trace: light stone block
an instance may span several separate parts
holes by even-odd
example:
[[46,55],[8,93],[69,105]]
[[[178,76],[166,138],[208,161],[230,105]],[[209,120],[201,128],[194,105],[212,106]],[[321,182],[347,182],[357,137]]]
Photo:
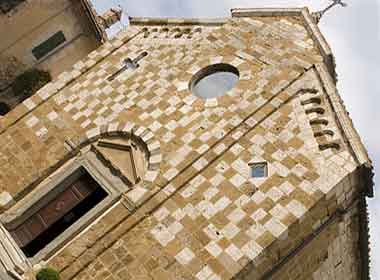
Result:
[[216,242],[212,241],[205,246],[205,248],[208,252],[211,255],[215,258],[219,256],[223,251],[222,249]]
[[10,194],[9,192],[3,191],[4,192],[0,193],[0,207],[4,207],[13,202],[13,198]]
[[193,252],[188,248],[186,247],[175,256],[175,258],[180,264],[185,265],[189,264],[195,256]]

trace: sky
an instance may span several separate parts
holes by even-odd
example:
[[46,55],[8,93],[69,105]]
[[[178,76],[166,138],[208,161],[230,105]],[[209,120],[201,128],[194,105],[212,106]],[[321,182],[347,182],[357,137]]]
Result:
[[[380,64],[380,0],[345,0],[349,7],[343,8],[337,7],[323,17],[319,26],[331,47],[336,58],[338,77],[338,90],[344,101],[356,128],[360,134],[374,164],[375,174],[380,165],[380,113]],[[96,0],[92,0],[97,10],[101,12],[113,6],[122,5],[125,15],[151,17],[229,17],[231,8],[246,7],[254,8],[259,7],[302,7],[307,6],[310,10],[315,11],[322,9],[332,2],[328,0],[232,0]],[[380,222],[380,195],[375,184],[375,199],[369,199],[371,245],[371,273],[372,279],[380,279]],[[114,27],[110,32],[114,33],[127,25],[127,16],[123,16],[122,23]],[[375,178],[375,183],[380,180],[379,173]]]

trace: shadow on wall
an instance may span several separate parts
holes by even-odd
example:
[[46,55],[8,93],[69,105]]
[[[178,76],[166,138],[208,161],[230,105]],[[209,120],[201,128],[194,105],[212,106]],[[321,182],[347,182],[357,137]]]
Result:
[[0,116],[3,116],[8,113],[11,109],[15,107],[20,103],[34,94],[41,88],[52,80],[50,73],[46,71],[32,68],[15,77],[13,82],[0,93]]

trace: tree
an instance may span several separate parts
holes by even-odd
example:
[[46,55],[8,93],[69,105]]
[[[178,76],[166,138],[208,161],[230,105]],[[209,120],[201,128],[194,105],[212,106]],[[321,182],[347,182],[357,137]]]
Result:
[[31,96],[42,87],[46,84],[51,81],[51,76],[49,72],[33,68],[33,69],[28,70],[21,74],[22,75],[17,76],[13,83],[12,88],[13,92],[16,96],[20,96],[24,98],[27,98]]

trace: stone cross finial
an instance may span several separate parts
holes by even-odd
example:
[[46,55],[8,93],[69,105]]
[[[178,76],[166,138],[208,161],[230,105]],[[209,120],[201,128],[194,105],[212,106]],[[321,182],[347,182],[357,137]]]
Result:
[[312,13],[312,15],[316,23],[319,23],[320,20],[325,13],[334,7],[338,5],[343,6],[341,7],[346,7],[347,5],[347,3],[346,3],[341,0],[332,0],[332,3],[324,9],[320,11]]

